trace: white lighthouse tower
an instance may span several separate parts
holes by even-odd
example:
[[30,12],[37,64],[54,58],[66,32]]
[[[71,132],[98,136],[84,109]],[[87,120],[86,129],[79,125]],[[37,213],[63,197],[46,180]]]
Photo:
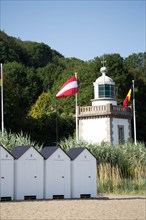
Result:
[[79,139],[84,140],[90,143],[94,143],[99,144],[103,142],[108,142],[115,145],[129,140],[131,137],[131,123],[132,113],[130,108],[124,109],[123,107],[117,106],[117,102],[115,99],[115,82],[111,78],[107,76],[107,69],[104,65],[105,60],[102,62],[104,67],[101,67],[100,71],[102,75],[96,79],[97,80],[93,83],[94,89],[94,99],[91,100],[92,106],[79,107],[78,112],[79,137]]

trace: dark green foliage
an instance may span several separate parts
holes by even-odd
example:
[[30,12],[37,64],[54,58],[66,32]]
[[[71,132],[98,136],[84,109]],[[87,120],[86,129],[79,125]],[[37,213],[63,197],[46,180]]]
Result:
[[[61,99],[56,99],[55,95],[67,79],[68,80],[76,71],[79,90],[78,97],[78,106],[84,106],[91,105],[91,101],[94,97],[94,92],[93,83],[100,75],[101,61],[105,58],[108,71],[107,75],[113,79],[116,85],[116,98],[118,105],[122,105],[124,99],[132,83],[133,78],[135,81],[136,114],[137,130],[137,138],[142,141],[146,141],[145,130],[146,132],[146,73],[146,53],[133,54],[124,59],[118,54],[105,54],[87,62],[74,58],[65,58],[58,52],[51,49],[47,44],[20,40],[9,36],[1,30],[0,32],[0,59],[3,64],[4,80],[4,115],[5,129],[18,132],[22,130],[31,135],[33,139],[48,144],[52,143],[56,141],[56,131],[55,127],[56,115],[51,113],[51,106],[57,105],[58,123],[58,134],[60,139],[74,134],[75,126],[75,95]],[[35,104],[42,93],[49,91],[50,95],[48,110],[39,118],[28,117],[30,111]],[[40,110],[45,109],[46,102],[42,102],[39,109],[34,112],[34,115],[43,112]]]
[[10,62],[17,61],[15,62],[20,62],[26,65],[26,66],[30,66],[36,68],[45,66],[50,62],[56,63],[57,62],[59,58],[64,57],[56,51],[51,49],[49,46],[43,43],[32,42],[26,41],[22,41],[13,37],[10,37],[2,31],[0,31],[0,58],[2,63]]

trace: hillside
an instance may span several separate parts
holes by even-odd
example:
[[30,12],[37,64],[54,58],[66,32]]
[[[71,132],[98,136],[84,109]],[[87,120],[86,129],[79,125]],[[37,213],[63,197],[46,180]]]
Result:
[[116,97],[119,105],[122,105],[123,100],[127,94],[127,92],[131,86],[132,79],[135,79],[136,90],[135,93],[136,100],[137,132],[138,140],[146,141],[145,133],[146,127],[146,105],[141,105],[146,102],[146,53],[133,54],[126,58],[121,57],[120,54],[104,54],[100,57],[95,57],[94,59],[87,62],[74,58],[66,58],[58,52],[52,49],[47,44],[28,41],[24,41],[10,36],[0,30],[0,59],[3,64],[4,80],[4,108],[5,128],[14,132],[20,132],[21,130],[31,135],[32,139],[50,145],[56,141],[56,105],[57,107],[58,134],[60,139],[74,134],[75,124],[74,118],[75,108],[75,97],[72,96],[57,100],[55,97],[56,92],[60,89],[64,82],[72,76],[76,71],[78,74],[78,87],[79,85],[78,102],[79,106],[91,105],[91,100],[93,97],[93,83],[100,74],[101,60],[105,58],[109,76],[116,82]]

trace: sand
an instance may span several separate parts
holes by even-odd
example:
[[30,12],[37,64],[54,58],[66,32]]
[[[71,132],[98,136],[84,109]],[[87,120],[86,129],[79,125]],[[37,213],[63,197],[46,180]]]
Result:
[[94,220],[98,219],[103,220],[146,220],[146,196],[131,196],[125,195],[127,196],[119,195],[105,195],[101,197],[100,196],[96,199],[91,199],[69,200],[50,200],[34,201],[0,202],[0,220],[43,220],[55,220],[53,219],[61,220],[65,219],[66,220]]

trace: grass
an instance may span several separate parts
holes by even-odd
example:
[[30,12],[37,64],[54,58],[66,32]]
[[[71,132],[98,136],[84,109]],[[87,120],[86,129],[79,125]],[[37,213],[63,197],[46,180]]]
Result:
[[38,150],[39,150],[43,147],[38,145],[38,144],[31,140],[30,136],[26,134],[22,133],[24,132],[16,133],[9,132],[5,130],[2,136],[2,132],[0,132],[0,144],[7,148],[9,151],[13,150],[16,146],[27,145],[33,146]]
[[114,146],[108,143],[103,143],[99,145],[95,145],[82,141],[77,142],[70,137],[69,140],[65,139],[60,142],[60,146],[67,151],[73,147],[87,147],[92,154],[96,157],[97,163],[97,183],[98,193],[102,193],[135,194],[146,194],[146,146],[142,143],[137,143],[137,145],[133,144],[132,142],[128,142],[124,144],[121,144]]
[[[73,147],[85,147],[96,157],[97,163],[97,183],[98,193],[103,193],[136,194],[146,194],[146,146],[142,143],[138,143],[135,145],[131,142],[129,142],[115,146],[111,145],[108,143],[103,143],[99,145],[94,145],[87,142],[81,141],[76,142],[76,140],[70,137],[68,139],[64,139],[58,144],[67,152]],[[5,131],[3,135],[4,136],[0,135],[0,144],[1,144],[7,147],[7,149],[11,151],[15,146],[25,145],[29,145],[33,146],[37,149],[40,150],[42,147],[33,142],[28,135],[24,135],[22,132],[18,134],[14,134],[10,132]]]
[[97,178],[98,188],[98,192],[102,193],[106,193],[125,194],[146,194],[146,170],[145,170],[141,167],[140,169],[136,169],[134,170],[135,174],[130,175],[125,178],[122,173],[122,170],[117,166],[111,166],[111,164],[100,164],[98,165],[97,166]]

